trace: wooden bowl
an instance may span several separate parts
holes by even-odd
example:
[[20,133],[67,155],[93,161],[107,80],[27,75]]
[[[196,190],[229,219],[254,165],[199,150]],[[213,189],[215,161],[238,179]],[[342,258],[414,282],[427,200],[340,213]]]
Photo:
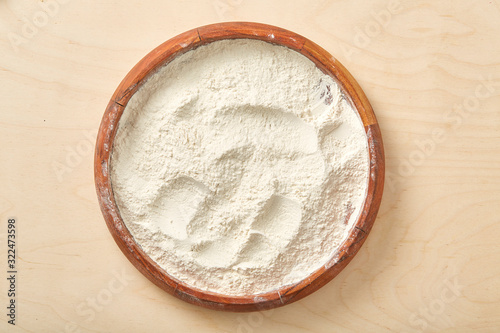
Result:
[[[263,24],[242,22],[234,22],[208,25],[185,32],[163,43],[143,58],[126,76],[114,93],[105,111],[98,134],[95,153],[95,183],[101,209],[108,227],[118,246],[135,267],[150,280],[165,291],[187,302],[212,309],[231,311],[251,311],[268,309],[285,305],[298,300],[319,289],[337,275],[352,259],[364,242],[375,220],[381,200],[383,190],[385,165],[382,140],[380,130],[372,108],[363,91],[353,77],[337,60],[321,47],[302,36],[280,28]],[[333,77],[359,114],[365,129],[368,141],[370,164],[367,194],[361,214],[345,240],[330,261],[305,279],[294,285],[284,287],[264,294],[239,296],[230,296],[204,291],[191,287],[172,277],[155,263],[136,243],[122,220],[113,195],[109,173],[110,157],[119,120],[130,98],[150,74],[179,55],[207,43],[224,39],[242,39],[240,38],[255,39],[288,47],[302,54],[311,60],[325,73]]]

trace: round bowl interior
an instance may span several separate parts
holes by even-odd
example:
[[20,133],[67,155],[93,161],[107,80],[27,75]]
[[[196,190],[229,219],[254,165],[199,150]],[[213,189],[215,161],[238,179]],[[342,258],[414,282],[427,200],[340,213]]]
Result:
[[[114,93],[105,111],[99,130],[95,153],[95,183],[101,209],[108,227],[118,246],[135,267],[160,288],[177,297],[190,303],[213,309],[232,311],[251,311],[268,309],[284,305],[298,300],[319,289],[338,274],[351,260],[364,242],[375,220],[382,196],[385,171],[383,145],[379,127],[371,106],[359,85],[346,69],[332,56],[321,47],[302,36],[280,28],[263,24],[243,22],[234,22],[209,25],[185,32],[163,43],[143,58],[126,76]],[[239,39],[241,38],[255,39],[288,47],[302,54],[311,60],[325,73],[333,77],[339,85],[344,95],[359,114],[367,135],[370,164],[367,193],[361,213],[349,234],[330,261],[305,279],[294,285],[289,285],[265,294],[238,296],[230,296],[208,292],[193,288],[170,276],[142,251],[124,224],[114,199],[109,172],[110,161],[114,139],[120,118],[130,98],[150,75],[177,56],[204,44],[224,39]]]

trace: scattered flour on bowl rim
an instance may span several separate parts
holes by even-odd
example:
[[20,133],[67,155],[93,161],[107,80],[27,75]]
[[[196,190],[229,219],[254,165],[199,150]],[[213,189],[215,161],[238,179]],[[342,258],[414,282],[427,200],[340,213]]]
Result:
[[238,39],[213,42],[178,56],[151,76],[129,101],[120,120],[113,147],[110,172],[114,196],[122,218],[139,246],[172,277],[200,290],[230,295],[256,295],[299,282],[327,263],[344,240],[358,217],[366,196],[369,170],[367,139],[361,120],[332,78],[319,70],[311,60],[289,48],[255,40]]

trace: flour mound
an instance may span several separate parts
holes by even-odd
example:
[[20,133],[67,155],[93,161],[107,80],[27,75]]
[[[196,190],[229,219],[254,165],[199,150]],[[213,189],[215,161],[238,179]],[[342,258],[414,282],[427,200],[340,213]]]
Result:
[[122,218],[136,241],[149,256],[174,278],[201,290],[232,295],[259,294],[301,281],[326,263],[333,255],[358,217],[366,195],[369,168],[367,141],[362,122],[331,77],[321,72],[311,60],[288,48],[254,40],[227,40],[214,42],[181,55],[155,73],[133,96],[127,105],[119,124],[112,153],[110,172],[114,196]]

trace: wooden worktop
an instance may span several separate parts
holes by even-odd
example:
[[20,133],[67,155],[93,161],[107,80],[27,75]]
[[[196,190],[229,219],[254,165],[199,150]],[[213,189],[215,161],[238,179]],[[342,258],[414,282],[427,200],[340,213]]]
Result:
[[[500,1],[284,1],[217,0],[201,1],[136,1],[18,0],[0,2],[0,282],[0,332],[453,332],[498,332],[500,328],[500,104]],[[109,99],[125,74],[148,52],[171,37],[198,26],[223,21],[255,21],[279,26],[310,38],[335,56],[357,79],[375,110],[384,140],[386,159],[386,182],[381,208],[371,233],[356,257],[338,276],[319,291],[295,303],[263,313],[225,313],[196,307],[169,295],[146,279],[123,255],[107,229],[97,201],[93,175],[93,155],[98,126]],[[16,219],[16,326],[8,325],[7,219]]]

